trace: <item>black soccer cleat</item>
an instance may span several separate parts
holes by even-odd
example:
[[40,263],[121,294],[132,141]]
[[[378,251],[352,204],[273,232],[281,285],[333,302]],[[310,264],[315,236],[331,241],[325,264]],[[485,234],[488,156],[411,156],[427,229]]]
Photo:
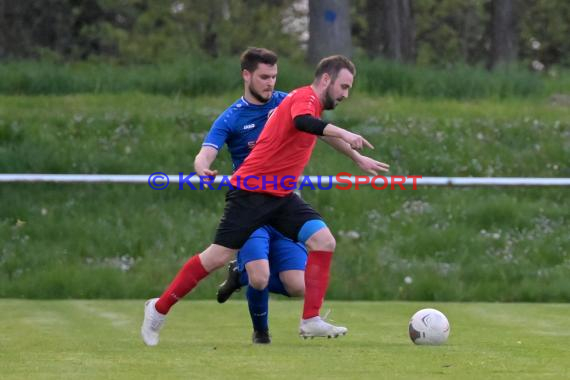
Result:
[[271,338],[268,330],[254,330],[252,336],[252,340],[253,344],[270,344],[271,342]]
[[240,273],[237,266],[237,261],[233,259],[228,265],[228,275],[225,281],[218,287],[217,296],[217,300],[219,303],[223,303],[227,301],[231,297],[234,292],[240,291],[242,286],[240,282]]

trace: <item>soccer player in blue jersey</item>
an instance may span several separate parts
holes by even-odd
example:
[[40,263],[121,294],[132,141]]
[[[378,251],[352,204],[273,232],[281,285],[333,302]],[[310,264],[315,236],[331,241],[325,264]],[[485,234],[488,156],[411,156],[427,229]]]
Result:
[[[246,295],[253,326],[253,343],[265,344],[270,343],[268,324],[268,305],[269,291],[289,296],[304,296],[304,272],[307,256],[306,247],[287,238],[271,227],[265,226],[255,231],[238,253],[237,261],[229,264],[229,277],[218,292],[218,301],[225,302],[232,292],[244,285],[249,284]],[[195,160],[195,169],[198,175],[215,176],[218,171],[210,169],[220,150],[227,143],[235,171],[250,153],[270,114],[288,94],[274,90],[277,74],[277,55],[270,50],[259,48],[249,48],[241,55],[241,66],[244,85],[244,95],[223,112],[214,122]]]

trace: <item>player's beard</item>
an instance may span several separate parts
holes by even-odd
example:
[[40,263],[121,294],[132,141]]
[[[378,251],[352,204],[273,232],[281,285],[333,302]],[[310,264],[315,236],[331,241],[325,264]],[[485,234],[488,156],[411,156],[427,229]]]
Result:
[[258,101],[262,103],[266,103],[270,100],[271,96],[267,97],[268,98],[263,97],[260,93],[256,91],[252,85],[250,83],[249,88],[250,94]]
[[338,103],[344,99],[345,98],[342,98],[334,99],[330,92],[331,92],[331,88],[334,83],[330,83],[325,92],[325,96],[323,108],[326,110],[331,110],[335,108]]

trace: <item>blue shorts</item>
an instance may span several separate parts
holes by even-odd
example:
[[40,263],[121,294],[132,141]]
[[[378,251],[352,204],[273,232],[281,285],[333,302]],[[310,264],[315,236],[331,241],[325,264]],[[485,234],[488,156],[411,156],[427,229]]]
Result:
[[238,267],[240,271],[244,271],[246,263],[256,260],[264,259],[269,261],[270,273],[275,274],[289,270],[305,270],[307,258],[307,251],[302,243],[298,243],[286,237],[275,229],[269,226],[263,226],[255,231],[240,250],[237,255]]

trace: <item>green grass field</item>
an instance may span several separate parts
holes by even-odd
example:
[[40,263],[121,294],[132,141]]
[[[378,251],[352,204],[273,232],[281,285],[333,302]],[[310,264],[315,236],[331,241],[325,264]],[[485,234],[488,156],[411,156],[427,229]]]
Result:
[[[144,346],[139,336],[143,301],[79,301],[75,300],[55,301],[2,300],[0,304],[0,375],[1,379],[158,379],[174,378],[197,379],[379,379],[568,379],[570,375],[568,319],[570,304],[442,303],[384,302],[329,302],[324,305],[333,310],[332,319],[349,327],[349,336],[337,339],[303,340],[296,335],[301,301],[271,300],[270,319],[273,342],[270,346],[253,346],[250,342],[250,326],[245,301],[233,300],[223,306],[211,301],[183,301],[172,310],[163,332],[159,346],[151,348]],[[413,345],[407,335],[407,323],[413,312],[424,307],[436,307],[447,315],[451,324],[451,335],[446,345],[434,347]]]

